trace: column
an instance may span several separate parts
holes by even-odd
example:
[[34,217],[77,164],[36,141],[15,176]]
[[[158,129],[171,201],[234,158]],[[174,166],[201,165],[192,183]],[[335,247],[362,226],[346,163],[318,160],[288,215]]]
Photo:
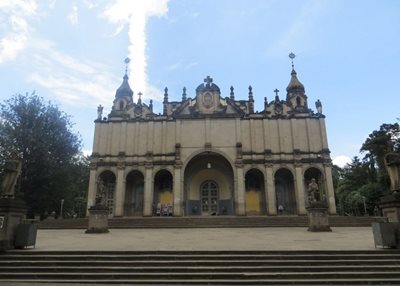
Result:
[[153,214],[153,178],[152,180],[153,172],[153,166],[151,165],[147,165],[145,170],[145,174],[144,195],[144,211],[143,215],[146,216],[152,216]]
[[276,194],[274,181],[273,174],[272,165],[269,164],[265,166],[266,173],[265,184],[266,188],[265,193],[266,191],[267,209],[267,214],[270,215],[277,215],[276,200]]
[[305,205],[304,188],[303,177],[302,170],[301,166],[297,165],[296,167],[295,165],[295,179],[296,189],[295,187],[297,206],[297,211],[299,215],[305,215],[306,213]]
[[236,215],[245,215],[245,189],[244,182],[243,167],[241,166],[236,166],[237,179],[236,190],[237,195],[235,196],[236,200],[235,205],[236,203]]
[[[95,203],[96,194],[97,190],[97,184],[96,180],[97,168],[96,166],[90,168],[90,172],[89,183],[87,201],[87,209],[94,205]],[[87,211],[86,215],[88,216],[89,215],[88,210]]]
[[116,192],[115,195],[115,209],[114,216],[123,216],[124,194],[126,181],[125,178],[125,166],[121,165],[117,167],[117,171]]
[[173,215],[176,216],[181,216],[183,215],[182,210],[182,200],[183,198],[181,174],[181,166],[175,166],[174,173],[173,191],[174,201],[174,211]]
[[335,194],[334,193],[333,182],[332,177],[331,166],[330,164],[326,164],[325,166],[324,164],[324,169],[326,178],[327,192],[327,200],[328,204],[329,214],[336,214]]

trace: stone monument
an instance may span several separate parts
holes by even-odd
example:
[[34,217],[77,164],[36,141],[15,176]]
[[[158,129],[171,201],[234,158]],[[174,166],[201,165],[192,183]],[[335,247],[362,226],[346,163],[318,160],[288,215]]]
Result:
[[106,204],[106,187],[100,177],[97,181],[97,191],[95,205],[89,208],[89,215],[88,228],[85,233],[109,233],[108,226],[108,221],[109,209]]
[[372,225],[373,234],[374,236],[375,246],[380,245],[383,247],[400,248],[400,177],[400,154],[392,152],[385,155],[385,166],[389,176],[390,177],[391,193],[381,197],[379,206],[382,210],[383,216],[387,218],[388,222],[374,222]]
[[400,223],[400,153],[388,153],[385,157],[385,165],[390,178],[391,190],[391,194],[386,195],[381,198],[380,206],[383,212],[383,216],[387,217],[389,222],[393,222]]
[[318,184],[313,177],[308,185],[308,205],[306,208],[308,213],[308,217],[309,225],[308,231],[317,232],[328,232],[332,231],[329,225],[328,218],[328,211],[327,213],[328,208],[326,202],[322,200],[322,196],[320,192]]
[[6,250],[14,248],[16,231],[18,225],[23,222],[23,220],[27,211],[27,208],[24,202],[15,198],[15,188],[19,175],[20,177],[22,162],[19,160],[10,160],[5,163],[3,181],[2,181],[0,193],[0,250]]

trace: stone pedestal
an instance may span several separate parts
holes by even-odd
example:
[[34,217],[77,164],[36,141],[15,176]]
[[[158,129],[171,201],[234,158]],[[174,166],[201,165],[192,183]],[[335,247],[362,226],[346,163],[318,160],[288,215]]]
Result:
[[328,218],[328,208],[325,203],[319,202],[315,202],[311,204],[305,209],[307,209],[309,225],[308,231],[315,232],[330,232],[332,231],[329,225]]
[[107,233],[109,232],[108,227],[108,221],[109,209],[107,206],[101,205],[96,205],[89,208],[89,213],[88,228],[85,233]]
[[27,207],[23,201],[17,200],[10,198],[1,198],[0,201],[0,250],[6,250],[14,248],[16,235],[17,226],[22,223],[27,211]]
[[392,193],[394,194],[384,196],[382,197],[379,205],[382,210],[383,216],[388,218],[388,222],[395,223],[399,223],[400,221],[400,193]]

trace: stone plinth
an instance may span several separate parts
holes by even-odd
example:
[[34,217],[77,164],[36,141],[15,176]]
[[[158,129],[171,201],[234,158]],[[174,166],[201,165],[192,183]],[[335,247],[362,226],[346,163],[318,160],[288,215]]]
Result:
[[17,226],[22,223],[27,211],[27,208],[24,202],[22,201],[10,198],[1,198],[0,201],[0,250],[6,250],[14,248]]
[[109,208],[103,205],[96,205],[89,208],[89,213],[88,228],[85,233],[107,233],[109,232],[108,227],[108,222]]
[[388,222],[399,223],[400,221],[400,193],[392,193],[394,194],[384,196],[382,197],[379,205],[382,210],[383,216],[388,218]]
[[328,218],[328,211],[327,213],[328,208],[325,203],[319,202],[315,202],[311,204],[305,209],[307,209],[309,225],[308,231],[315,232],[330,232],[332,231],[329,225]]

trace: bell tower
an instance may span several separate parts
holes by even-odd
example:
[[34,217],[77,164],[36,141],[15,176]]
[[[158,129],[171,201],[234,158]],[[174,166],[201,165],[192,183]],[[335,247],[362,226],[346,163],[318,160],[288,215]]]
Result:
[[295,54],[290,52],[289,57],[292,62],[292,66],[291,79],[286,89],[287,93],[287,96],[286,101],[291,104],[293,108],[297,111],[302,111],[306,109],[308,109],[307,98],[305,94],[305,89],[303,84],[298,80],[296,70],[295,72],[293,60],[295,58]]

